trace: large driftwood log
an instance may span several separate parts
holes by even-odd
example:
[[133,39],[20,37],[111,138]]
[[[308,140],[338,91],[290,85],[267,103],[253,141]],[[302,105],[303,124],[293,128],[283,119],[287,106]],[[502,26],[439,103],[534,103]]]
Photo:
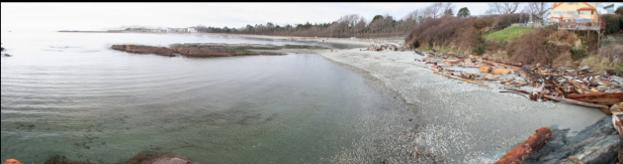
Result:
[[609,109],[608,106],[599,104],[590,103],[576,100],[562,97],[556,97],[548,95],[543,95],[543,97],[553,100],[567,103],[572,104],[584,106],[588,107],[597,108],[601,111],[608,115],[610,115],[612,114]]
[[[543,94],[542,97],[551,100],[561,102],[588,107],[594,108],[598,108],[601,111],[608,115],[612,114],[609,109],[608,106],[599,104],[590,103],[567,98],[548,95]],[[531,93],[527,91],[517,89],[507,88],[505,88],[509,91],[499,91],[502,93],[510,93],[531,95]]]
[[593,92],[592,93],[578,94],[571,94],[567,96],[567,98],[573,99],[581,101],[595,103],[595,104],[612,105],[623,101],[623,92],[613,93]]
[[533,153],[537,151],[545,145],[553,137],[552,132],[549,128],[539,128],[524,142],[518,145],[509,151],[496,162],[496,164],[503,164],[522,163],[526,159]]

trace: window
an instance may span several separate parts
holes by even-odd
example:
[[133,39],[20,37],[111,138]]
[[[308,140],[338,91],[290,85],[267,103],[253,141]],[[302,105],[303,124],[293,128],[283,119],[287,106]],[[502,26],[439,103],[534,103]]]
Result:
[[588,10],[582,10],[581,12],[580,10],[580,15],[591,15],[592,12]]

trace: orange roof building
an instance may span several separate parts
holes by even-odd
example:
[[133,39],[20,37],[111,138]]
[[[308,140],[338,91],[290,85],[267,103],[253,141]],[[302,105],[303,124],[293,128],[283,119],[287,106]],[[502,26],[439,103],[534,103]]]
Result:
[[549,17],[550,21],[557,22],[566,22],[585,23],[589,23],[595,25],[599,25],[599,15],[596,7],[586,2],[564,2],[560,3],[555,3],[553,6]]

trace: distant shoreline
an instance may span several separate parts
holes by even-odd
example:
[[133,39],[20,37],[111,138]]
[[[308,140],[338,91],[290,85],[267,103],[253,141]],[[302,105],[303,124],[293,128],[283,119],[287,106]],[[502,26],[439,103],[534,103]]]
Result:
[[60,30],[55,32],[68,33],[149,33],[166,34],[189,34],[188,32],[184,33],[186,32],[147,32],[129,31],[119,31],[115,30],[101,31],[97,31],[79,30]]
[[73,30],[60,30],[56,32],[69,33],[116,33],[118,32],[104,31],[89,31]]

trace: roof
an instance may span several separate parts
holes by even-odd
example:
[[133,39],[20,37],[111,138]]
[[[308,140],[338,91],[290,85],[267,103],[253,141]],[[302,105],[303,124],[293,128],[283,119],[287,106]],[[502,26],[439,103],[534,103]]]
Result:
[[[562,2],[560,3],[555,3],[551,9],[553,9],[562,5],[563,4],[568,2]],[[581,7],[584,8],[591,8],[595,9],[595,7],[587,2],[581,2],[584,4],[588,6],[589,7]]]
[[585,7],[581,7],[583,8],[579,8],[576,10],[597,10],[595,8]]
[[609,8],[613,8],[614,6],[614,4],[612,4],[602,7],[605,9]]

